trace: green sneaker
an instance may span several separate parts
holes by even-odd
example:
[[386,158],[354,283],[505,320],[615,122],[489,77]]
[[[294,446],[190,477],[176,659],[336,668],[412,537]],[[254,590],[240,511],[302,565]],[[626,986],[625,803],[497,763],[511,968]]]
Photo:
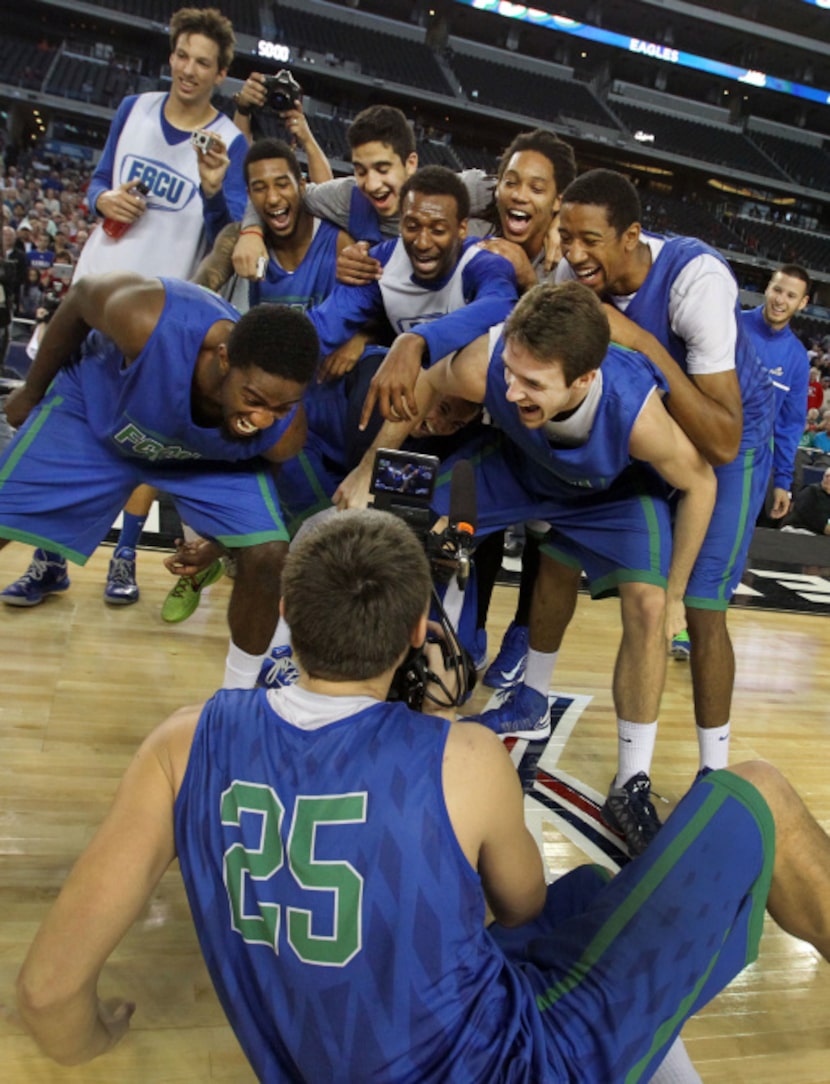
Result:
[[669,650],[669,656],[677,661],[689,661],[691,652],[691,645],[688,631],[684,630],[673,637]]
[[222,560],[218,559],[194,577],[181,577],[167,595],[161,610],[162,619],[170,624],[183,621],[190,617],[199,606],[202,589],[216,582],[223,574]]

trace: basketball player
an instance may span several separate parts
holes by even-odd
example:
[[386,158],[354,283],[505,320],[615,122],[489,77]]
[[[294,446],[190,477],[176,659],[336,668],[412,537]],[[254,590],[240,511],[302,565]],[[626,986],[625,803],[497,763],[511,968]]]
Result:
[[[275,627],[280,568],[288,544],[271,477],[258,466],[258,456],[277,461],[297,453],[305,432],[300,400],[315,368],[319,344],[305,315],[283,306],[264,305],[242,317],[225,302],[197,286],[172,279],[146,280],[133,274],[115,274],[85,277],[72,287],[49,324],[25,382],[7,401],[6,412],[12,426],[23,426],[0,460],[0,546],[13,539],[32,542],[83,565],[105,534],[125,497],[141,481],[171,494],[183,518],[199,533],[235,551],[238,568],[228,614],[231,636],[224,684],[253,685]],[[65,591],[69,581],[44,567],[51,592]]]
[[[665,632],[683,624],[683,593],[711,516],[715,487],[713,472],[668,414],[659,397],[666,382],[647,360],[609,345],[609,326],[597,299],[577,283],[538,287],[524,295],[504,325],[421,377],[415,390],[423,413],[438,393],[482,403],[499,428],[458,453],[474,462],[480,532],[530,518],[551,524],[543,545],[537,590],[544,605],[536,602],[531,611],[530,648],[525,679],[500,705],[477,718],[500,734],[541,740],[551,732],[547,697],[561,641],[574,611],[570,596],[584,568],[594,597],[620,595],[623,634],[614,675],[614,702],[620,718],[649,722],[657,718],[665,671]],[[618,808],[609,806],[605,815],[624,836],[633,853],[641,853],[660,826],[646,789],[639,787]],[[369,455],[334,496],[340,507],[365,501]],[[666,484],[682,491],[675,542],[672,547]],[[397,447],[408,426],[385,423],[373,446]],[[447,488],[438,488],[433,506],[440,515],[448,513]],[[633,801],[639,816],[628,813]]]
[[[592,170],[576,179],[563,194],[560,219],[561,275],[576,278],[606,301],[613,339],[647,355],[666,376],[669,388],[667,404],[676,421],[714,468],[717,478],[717,504],[685,597],[686,621],[691,643],[691,668],[701,767],[720,768],[728,763],[731,702],[735,670],[734,654],[725,613],[743,572],[756,519],[764,498],[772,466],[773,391],[770,379],[747,336],[740,313],[737,284],[727,263],[716,251],[693,237],[663,237],[642,232],[637,190],[623,175],[611,170]],[[653,741],[642,731],[637,771],[648,774]],[[627,737],[619,730],[620,746]]]
[[792,485],[797,449],[804,430],[810,367],[806,349],[790,327],[791,319],[808,305],[811,286],[810,275],[798,264],[786,264],[777,269],[771,277],[766,289],[762,306],[742,312],[741,319],[761,361],[769,373],[775,390],[774,453],[772,482],[774,499],[769,514],[772,519],[781,519],[790,509],[792,502]]
[[[113,949],[147,906],[164,871],[178,857],[202,950],[221,1003],[259,1081],[367,1081],[469,1084],[649,1081],[683,1025],[757,955],[764,905],[779,924],[830,957],[830,841],[780,774],[761,762],[715,772],[695,783],[648,852],[612,879],[597,866],[581,866],[546,888],[539,852],[524,824],[521,789],[508,754],[486,728],[421,714],[384,700],[397,665],[424,637],[430,573],[421,545],[405,524],[384,512],[364,511],[335,516],[292,548],[283,573],[283,602],[303,671],[300,686],[270,691],[220,691],[204,706],[179,710],[150,735],[128,769],[108,817],[72,872],[30,948],[17,982],[19,1014],[43,1051],[63,1064],[78,1064],[104,1053],[125,1037],[136,1005],[122,998],[98,999],[98,977]],[[497,922],[485,929],[487,907]]]

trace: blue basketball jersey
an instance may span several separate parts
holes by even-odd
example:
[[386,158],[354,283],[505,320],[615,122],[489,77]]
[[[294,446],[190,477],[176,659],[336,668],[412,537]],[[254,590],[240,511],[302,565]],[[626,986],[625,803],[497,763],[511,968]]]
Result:
[[332,291],[336,283],[337,240],[340,232],[338,226],[317,218],[314,235],[305,256],[295,270],[289,271],[282,268],[272,255],[269,260],[264,280],[250,282],[249,287],[249,303],[251,308],[263,302],[276,302],[307,310],[321,303]]
[[348,223],[348,234],[357,241],[361,240],[379,243],[384,239],[380,226],[380,222],[377,212],[369,199],[359,188],[356,183],[351,193],[350,199]]
[[194,371],[201,346],[210,328],[219,321],[238,321],[238,312],[216,295],[197,285],[174,279],[161,279],[165,289],[164,308],[155,328],[140,354],[127,367],[118,344],[95,331],[86,338],[80,360],[60,371],[50,390],[50,396],[63,395],[80,400],[88,425],[98,439],[122,456],[156,462],[206,459],[225,461],[249,460],[274,446],[295,413],[246,440],[225,436],[218,427],[202,427],[193,420],[191,400]]
[[442,761],[448,722],[415,713],[402,705],[380,702],[312,731],[291,725],[272,709],[280,694],[222,689],[207,703],[196,729],[190,759],[174,811],[177,852],[201,946],[222,1005],[259,1079],[266,1082],[457,1084],[464,1082],[537,1082],[545,1078],[541,1025],[527,978],[510,967],[484,927],[484,903],[479,878],[462,853],[450,823],[443,796]]
[[642,355],[611,344],[600,368],[602,387],[597,410],[588,436],[584,443],[574,446],[554,443],[542,429],[530,430],[522,424],[517,407],[506,399],[507,388],[502,357],[505,344],[500,335],[491,353],[484,405],[494,421],[509,438],[504,447],[505,458],[529,490],[542,494],[550,492],[568,492],[569,499],[607,488],[633,464],[629,449],[632,429],[649,395],[667,389],[667,382],[657,368]]
[[[717,251],[696,238],[678,236],[663,238],[664,244],[642,284],[626,308],[625,315],[657,338],[685,372],[687,351],[686,344],[672,331],[669,321],[669,302],[671,289],[678,275],[691,260],[703,254],[712,256],[728,267],[725,260]],[[743,408],[743,431],[741,449],[757,446],[769,441],[772,430],[772,390],[769,376],[760,361],[743,325],[740,306],[736,300],[735,317],[737,330],[735,366],[740,386]]]

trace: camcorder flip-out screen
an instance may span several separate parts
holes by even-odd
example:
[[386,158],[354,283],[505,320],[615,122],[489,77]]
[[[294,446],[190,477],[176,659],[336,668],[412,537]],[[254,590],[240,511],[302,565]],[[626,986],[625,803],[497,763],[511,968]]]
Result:
[[427,531],[432,517],[430,506],[440,465],[439,459],[435,456],[396,450],[378,449],[375,455],[370,489],[373,495],[375,508],[393,513],[406,520],[417,531]]

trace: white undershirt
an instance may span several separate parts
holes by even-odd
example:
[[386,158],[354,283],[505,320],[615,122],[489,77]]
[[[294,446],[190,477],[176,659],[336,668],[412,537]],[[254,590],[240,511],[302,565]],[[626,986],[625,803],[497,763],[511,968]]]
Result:
[[313,731],[357,713],[380,702],[377,698],[370,696],[350,696],[338,697],[312,692],[298,685],[270,689],[267,693],[269,704],[278,715],[291,725],[306,731]]

